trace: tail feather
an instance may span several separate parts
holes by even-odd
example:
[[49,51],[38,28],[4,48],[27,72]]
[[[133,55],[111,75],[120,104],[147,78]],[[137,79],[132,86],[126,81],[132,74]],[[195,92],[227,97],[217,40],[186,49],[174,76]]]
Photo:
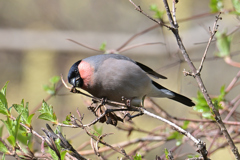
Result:
[[191,107],[195,105],[192,101],[192,100],[184,96],[174,92],[162,86],[154,81],[152,81],[153,85],[159,89],[160,90],[164,90],[165,93],[166,91],[166,90],[170,92],[172,95],[173,93],[173,97],[170,98],[170,97],[167,98],[174,100],[187,106]]
[[174,100],[183,104],[187,106],[191,107],[195,105],[192,101],[192,100],[182,95],[178,94],[174,92],[175,96],[176,97],[170,98],[168,98]]

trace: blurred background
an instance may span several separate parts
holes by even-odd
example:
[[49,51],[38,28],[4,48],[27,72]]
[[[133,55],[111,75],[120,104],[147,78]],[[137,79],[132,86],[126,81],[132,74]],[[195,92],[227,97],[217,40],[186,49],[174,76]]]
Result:
[[[102,43],[106,43],[106,50],[118,48],[120,46],[133,35],[155,25],[155,23],[136,11],[132,5],[128,1],[120,0],[83,0],[74,0],[70,1],[64,0],[43,0],[39,1],[23,0],[19,1],[9,0],[0,0],[0,72],[1,70],[0,83],[1,88],[8,80],[7,97],[9,106],[16,103],[19,104],[23,98],[28,103],[30,112],[47,97],[48,93],[43,89],[43,85],[50,84],[49,79],[54,76],[60,76],[61,73],[66,79],[70,66],[77,61],[86,57],[102,53],[92,51],[67,40],[71,39],[76,41],[98,49]],[[143,46],[121,53],[152,68],[168,78],[167,80],[158,80],[163,86],[187,96],[191,98],[196,97],[198,89],[197,85],[193,77],[185,77],[182,72],[184,70],[190,70],[186,63],[177,63],[184,58],[179,51],[175,38],[172,33],[166,28],[157,28],[133,40],[128,46],[140,43],[153,42],[161,42],[165,44]],[[188,53],[193,60],[195,65],[199,67],[199,60],[202,56],[209,38],[208,28],[213,26],[215,19],[215,14],[207,14],[191,20],[185,20],[183,19],[198,15],[209,13],[209,1],[185,0],[181,0],[177,5],[177,19],[184,20],[179,23],[181,36]],[[57,95],[50,99],[47,103],[52,105],[59,121],[65,120],[66,115],[70,113],[77,115],[76,108],[79,108],[80,112],[85,115],[83,122],[88,123],[96,117],[88,109],[86,104],[90,99],[80,95],[71,94],[67,89],[61,88]],[[225,64],[222,59],[214,58],[205,62],[202,73],[202,77],[209,94],[219,94],[220,87],[225,84],[229,84],[238,71],[238,69]],[[163,99],[155,100],[168,112],[173,116],[194,118],[193,110],[178,103]],[[96,124],[102,126],[104,133],[114,132],[114,134],[104,139],[112,144],[134,138],[143,136],[143,134],[131,134],[131,136],[126,138],[127,134],[118,130],[112,126],[104,124]],[[77,147],[90,138],[80,129],[75,129],[63,128],[63,132],[67,138],[73,138],[72,145]],[[227,15],[222,15],[223,20],[219,22],[219,31],[227,30],[228,31],[234,30],[239,21],[233,16]],[[142,116],[133,120],[136,125],[145,129],[150,130],[159,125],[159,121],[143,116]],[[156,4],[159,8],[164,9],[162,1],[152,0],[140,0],[135,2],[145,11],[152,16],[155,14],[149,10],[150,4]],[[33,120],[33,129],[42,134],[41,127],[45,127],[46,121],[37,119],[37,113]],[[148,154],[146,158],[152,159],[155,155],[164,153],[163,147],[155,149]],[[214,43],[209,50],[207,57],[214,57],[217,50]],[[239,40],[231,46],[231,51],[235,52],[239,51]],[[216,159],[228,159],[229,154],[223,154]],[[236,54],[233,59],[240,62],[240,56]],[[239,39],[239,33],[234,36],[233,41]],[[236,91],[228,95],[228,97],[240,91]],[[227,2],[226,7],[232,8]],[[163,19],[167,21],[166,15]],[[223,153],[228,152],[226,149]]]

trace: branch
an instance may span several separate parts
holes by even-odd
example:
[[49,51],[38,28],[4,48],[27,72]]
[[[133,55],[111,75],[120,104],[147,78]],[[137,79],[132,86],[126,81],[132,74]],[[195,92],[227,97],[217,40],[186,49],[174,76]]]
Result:
[[[235,145],[228,132],[224,124],[218,111],[214,106],[208,93],[200,76],[200,75],[197,74],[197,71],[190,58],[188,55],[186,50],[179,35],[178,29],[171,30],[175,36],[179,47],[182,53],[185,60],[188,64],[192,71],[195,76],[196,74],[195,78],[201,91],[203,94],[209,106],[213,111],[215,115],[215,118],[222,132],[227,140],[228,143],[231,148],[232,151],[236,158],[236,159],[240,159],[240,156],[238,150]],[[167,0],[163,0],[171,26],[174,26],[170,10],[169,9],[168,3]],[[205,159],[207,158],[205,157],[204,157]]]
[[122,48],[123,49],[119,50],[119,54],[121,52],[124,52],[128,50],[142,46],[150,45],[159,44],[166,45],[164,43],[160,42],[150,42],[148,43],[144,43],[136,44],[128,47]]
[[225,90],[225,92],[229,92],[234,86],[240,77],[240,71],[239,71],[236,76],[235,76],[231,82]]
[[[224,124],[218,111],[214,106],[208,93],[206,88],[205,87],[200,75],[198,73],[197,75],[197,70],[195,66],[193,64],[183,44],[179,34],[178,26],[177,22],[174,22],[173,19],[167,0],[163,0],[163,1],[167,14],[171,27],[166,26],[172,31],[175,36],[178,46],[182,53],[185,60],[188,64],[192,71],[192,76],[193,74],[195,78],[201,91],[203,94],[209,106],[213,111],[215,115],[215,118],[222,132],[227,140],[230,147],[231,147],[232,151],[236,158],[236,159],[240,159],[240,156],[238,150],[235,145],[228,132]],[[146,16],[150,19],[159,24],[159,22],[145,14],[141,9],[140,7],[135,4],[130,0],[129,0],[135,7],[139,12]],[[208,159],[207,156],[207,152],[201,152],[202,155],[205,160]]]
[[200,74],[201,71],[203,67],[203,63],[206,58],[206,55],[208,50],[213,38],[214,38],[215,34],[217,31],[218,27],[217,23],[220,18],[221,21],[220,13],[221,15],[221,11],[216,17],[215,23],[214,24],[212,30],[209,28],[209,31],[211,35],[210,37],[207,45],[203,56],[200,64],[199,69],[198,69],[196,74]]
[[118,48],[117,47],[116,51],[120,52],[120,50],[121,50],[128,44],[137,37],[144,34],[145,33],[154,29],[158,27],[158,25],[153,25],[155,26],[152,26],[136,34],[131,37],[123,44]]
[[141,6],[137,6],[134,2],[131,1],[133,0],[129,0],[130,3],[135,6],[135,9],[146,16],[147,17],[161,26],[164,26],[170,29],[171,29],[171,27],[165,24],[160,21],[158,21],[151,17],[145,13],[143,11],[140,7]]
[[66,39],[81,46],[94,51],[99,52],[103,52],[101,50],[97,49],[94,48],[86,45],[78,42],[74,40],[70,39]]

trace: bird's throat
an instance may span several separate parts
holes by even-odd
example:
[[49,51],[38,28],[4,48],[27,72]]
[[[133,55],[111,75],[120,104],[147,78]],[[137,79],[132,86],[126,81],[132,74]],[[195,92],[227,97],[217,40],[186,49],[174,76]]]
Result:
[[84,61],[81,61],[81,62],[78,67],[80,75],[83,80],[83,84],[82,89],[87,90],[88,90],[88,89],[93,83],[93,77],[92,77],[94,73],[94,69],[93,66],[92,68],[90,64]]

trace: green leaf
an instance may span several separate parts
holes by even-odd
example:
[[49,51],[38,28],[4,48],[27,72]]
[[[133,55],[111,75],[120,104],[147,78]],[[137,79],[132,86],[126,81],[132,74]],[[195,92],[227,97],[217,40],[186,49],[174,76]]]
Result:
[[55,95],[56,94],[56,90],[55,85],[59,82],[60,78],[59,76],[55,76],[51,78],[49,79],[51,80],[49,80],[51,84],[52,85],[43,85],[43,86],[44,92],[45,90],[48,94],[52,95]]
[[223,8],[223,4],[222,0],[210,0],[210,2],[209,6],[211,10],[211,12],[215,13],[216,12],[220,12]]
[[66,120],[61,123],[65,124],[70,125],[72,124],[71,121],[70,116],[72,115],[67,115],[65,119]]
[[16,146],[16,140],[13,135],[10,135],[7,139],[10,144],[14,147]]
[[21,113],[16,119],[14,122],[15,122],[14,129],[15,129],[14,132],[14,137],[16,141],[18,133],[18,132],[20,125],[20,121]]
[[214,118],[211,112],[205,112],[207,113],[202,113],[202,116],[205,118],[214,120]]
[[100,49],[102,51],[106,51],[106,42],[103,42],[100,46],[99,50]]
[[[203,117],[208,119],[215,120],[214,117],[214,113],[212,113],[211,108],[210,109],[204,97],[201,92],[198,92],[197,97],[197,98],[192,99],[194,100],[196,104],[193,109],[198,112],[202,113],[202,115]],[[227,93],[225,91],[225,86],[222,86],[220,90],[220,95],[214,98],[212,98],[212,102],[214,106],[217,110],[222,109],[223,109],[223,108],[220,102],[225,100],[225,97]]]
[[7,117],[7,120],[5,121],[1,119],[1,120],[4,124],[6,127],[9,134],[9,135],[13,135],[13,129],[12,131],[13,127],[13,121],[11,120]]
[[1,119],[2,123],[3,122],[7,129],[9,134],[9,137],[7,139],[12,146],[15,147],[18,134],[18,133],[20,126],[20,120],[21,114],[15,119],[17,120],[13,120],[9,119],[9,118],[8,116],[6,121],[5,121]]
[[163,19],[163,15],[165,14],[165,11],[160,11],[157,6],[158,5],[152,4],[154,5],[150,5],[150,10],[154,12],[155,12],[154,18],[161,19]]
[[21,114],[21,118],[20,122],[21,122],[29,126],[30,128],[31,124],[31,121],[28,120],[31,120],[33,115],[32,114],[30,118],[29,119],[29,114],[28,103],[29,105],[28,101],[24,107],[24,99],[22,99],[21,104],[13,104],[14,109],[19,113],[17,114]]
[[50,81],[52,84],[55,84],[59,82],[60,78],[60,76],[55,76],[51,78]]
[[53,107],[48,105],[43,99],[42,106],[42,107],[39,111],[41,114],[37,117],[40,119],[47,120],[52,122],[57,123],[57,118],[54,112],[53,111]]
[[232,0],[232,3],[235,10],[234,14],[239,15],[240,15],[240,4],[239,0]]
[[217,42],[217,47],[219,51],[219,53],[217,53],[217,56],[221,57],[225,57],[230,55],[230,49],[232,38],[232,36],[227,35],[226,31],[222,33],[217,32],[216,34]]
[[[61,141],[58,137],[55,141],[55,143],[57,147],[57,148],[59,151],[60,153],[61,149],[60,144]],[[53,131],[56,133],[57,130]]]
[[2,137],[3,129],[3,124],[0,128],[0,137]]
[[61,160],[65,160],[65,156],[67,152],[67,150],[64,150],[66,151],[62,151],[60,154],[61,156]]
[[0,141],[0,152],[4,153],[8,153],[8,150],[6,146]]
[[32,134],[30,133],[25,132],[27,131],[23,131],[19,129],[17,137],[17,140],[26,146],[28,145],[31,140],[32,136]]
[[220,90],[221,95],[222,94],[226,94],[225,89],[225,85],[223,85]]
[[167,141],[168,140],[176,139],[177,138],[179,133],[175,131],[176,132],[173,132],[170,134],[171,135],[167,137]]
[[184,121],[184,123],[182,127],[182,129],[186,130],[190,122],[191,121]]
[[176,146],[180,146],[182,144],[182,140],[177,140],[176,145]]
[[192,108],[196,111],[202,113],[211,111],[210,110],[210,109],[208,105],[203,105],[199,104],[193,107],[195,108]]
[[46,120],[49,121],[53,121],[51,122],[56,121],[52,118],[54,117],[49,113],[43,113],[37,117],[40,119]]
[[53,86],[43,85],[43,86],[44,92],[45,90],[48,94],[52,95],[55,95],[56,91],[55,92],[55,87]]
[[2,155],[2,160],[5,160],[5,154]]
[[0,94],[0,113],[1,113],[5,115],[9,115],[8,106],[7,100],[5,96],[1,91]]
[[133,160],[142,160],[142,158],[141,154],[137,153],[136,154],[133,158],[135,159]]
[[97,135],[102,135],[103,127],[101,126],[102,127],[98,127],[95,125],[93,126],[94,130],[99,134]]
[[54,160],[59,160],[59,159],[56,153],[49,147],[47,148],[49,148],[48,151],[51,155],[51,156],[53,159]]
[[6,96],[6,92],[7,86],[9,82],[6,82],[4,86],[1,90],[1,92],[4,93],[2,94]]
[[30,114],[32,115],[28,116],[27,120],[27,124],[31,125],[32,119],[35,114]]
[[166,159],[168,159],[169,152],[165,147],[164,151]]
[[196,158],[200,157],[200,155],[189,155],[186,157],[191,158],[197,157]]

